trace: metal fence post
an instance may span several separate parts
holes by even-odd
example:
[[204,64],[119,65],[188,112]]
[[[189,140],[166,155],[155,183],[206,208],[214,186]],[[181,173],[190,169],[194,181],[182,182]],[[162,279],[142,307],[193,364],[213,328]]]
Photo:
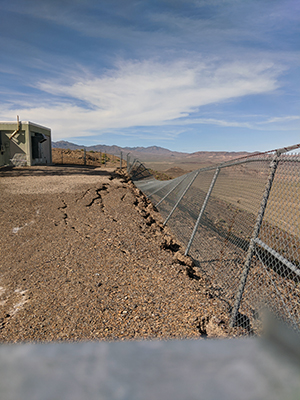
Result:
[[193,241],[201,219],[205,209],[210,196],[218,176],[220,171],[220,167],[217,167],[213,178],[208,191],[201,209],[196,222],[192,233],[186,249],[185,251],[185,255],[188,255],[189,251]]
[[232,312],[230,323],[230,327],[235,327],[236,321],[240,306],[248,275],[250,270],[252,257],[255,249],[255,241],[258,237],[262,223],[268,200],[271,189],[278,164],[280,153],[277,151],[270,165],[270,171],[268,179],[266,184],[264,193],[260,208],[258,214],[249,246],[239,286]]
[[121,150],[120,159],[120,169],[122,169],[122,152]]
[[129,168],[130,158],[129,154],[131,153],[127,153],[127,157],[126,155],[127,160],[127,164],[126,169],[127,169],[127,173],[129,173]]
[[86,165],[86,150],[84,147],[84,165]]
[[166,219],[165,220],[163,224],[165,226],[168,221],[183,198],[193,183],[197,177],[200,171],[198,169],[195,174],[191,181],[190,182],[187,186],[177,202],[176,203]]

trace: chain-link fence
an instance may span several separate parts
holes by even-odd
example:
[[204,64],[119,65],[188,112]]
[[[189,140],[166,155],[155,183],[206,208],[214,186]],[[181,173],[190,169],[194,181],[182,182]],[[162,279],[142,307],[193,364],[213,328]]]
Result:
[[300,149],[300,144],[291,147],[254,155],[224,163],[213,167],[203,168],[169,181],[156,181],[144,165],[135,159],[131,164],[129,159],[127,169],[136,186],[149,197],[165,219],[165,221],[185,247],[185,253],[193,257],[197,266],[211,281],[231,316],[231,326],[242,326],[250,333],[260,333],[262,310],[268,306],[276,315],[299,331],[300,327],[300,207],[299,203],[300,197],[300,154],[292,154],[291,150]]

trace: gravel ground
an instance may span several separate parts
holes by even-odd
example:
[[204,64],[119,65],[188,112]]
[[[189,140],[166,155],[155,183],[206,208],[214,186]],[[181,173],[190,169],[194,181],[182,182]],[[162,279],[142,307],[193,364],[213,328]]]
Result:
[[200,276],[191,259],[183,255],[180,244],[162,224],[161,217],[152,205],[121,171],[91,167],[50,166],[0,170],[0,251],[0,342],[42,341],[57,341],[191,338],[235,336],[236,332],[228,328],[228,316],[221,301],[213,295],[214,291],[207,277]]

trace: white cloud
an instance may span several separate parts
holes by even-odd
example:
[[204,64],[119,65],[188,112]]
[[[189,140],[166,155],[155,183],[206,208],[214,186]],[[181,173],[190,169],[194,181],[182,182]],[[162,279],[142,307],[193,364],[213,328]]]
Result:
[[279,123],[284,122],[288,122],[293,121],[300,120],[300,116],[286,116],[282,117],[274,117],[260,123],[262,124]]
[[[45,94],[43,105],[31,103],[10,111],[11,115],[19,114],[23,120],[27,119],[42,123],[51,127],[55,139],[88,135],[115,128],[124,128],[138,126],[158,126],[191,115],[204,105],[225,101],[244,96],[270,92],[279,87],[278,79],[281,69],[271,63],[237,62],[222,64],[216,61],[200,60],[194,60],[193,62],[179,61],[164,64],[152,61],[134,62],[136,61],[119,62],[116,67],[100,77],[85,75],[73,77],[71,83],[49,80],[37,83],[37,88]],[[218,125],[227,126],[228,122],[207,119],[205,123],[214,123]]]
[[255,125],[248,122],[242,122],[229,120],[210,118],[192,118],[194,119],[184,120],[181,123],[181,125],[198,124],[212,125],[224,127],[233,127],[244,128],[255,129]]
[[298,122],[300,119],[300,117],[294,116],[277,117],[273,118],[269,118],[265,120],[261,120],[261,116],[246,116],[247,119],[251,118],[251,122],[245,121],[227,120],[223,119],[209,118],[190,118],[182,119],[179,121],[173,121],[177,126],[202,125],[212,125],[221,127],[244,128],[259,131],[286,131],[290,132],[292,131],[299,130],[299,124],[289,124],[292,122]]

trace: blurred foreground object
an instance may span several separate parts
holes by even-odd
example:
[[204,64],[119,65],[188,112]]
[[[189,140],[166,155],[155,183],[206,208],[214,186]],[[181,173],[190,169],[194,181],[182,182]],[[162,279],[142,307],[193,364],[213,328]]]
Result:
[[0,346],[0,381],[1,399],[45,400],[60,399],[70,400],[89,399],[110,399],[151,400],[162,399],[166,400],[201,399],[245,400],[250,399],[300,399],[300,341],[298,335],[272,320],[267,327],[267,332],[265,338],[253,338],[168,341],[62,343],[5,345]]

